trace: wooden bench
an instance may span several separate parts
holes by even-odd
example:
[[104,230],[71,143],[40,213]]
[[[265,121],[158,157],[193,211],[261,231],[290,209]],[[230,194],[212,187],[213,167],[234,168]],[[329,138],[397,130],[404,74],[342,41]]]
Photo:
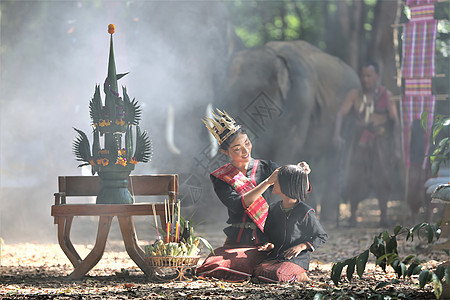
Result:
[[[146,275],[152,274],[144,260],[144,252],[138,243],[133,220],[133,216],[140,216],[153,215],[153,207],[160,218],[160,224],[165,228],[166,213],[164,203],[107,204],[67,204],[67,197],[79,197],[96,196],[100,190],[100,177],[96,176],[58,176],[59,192],[54,194],[56,203],[51,208],[51,213],[58,228],[58,240],[62,249],[74,267],[74,271],[70,274],[69,279],[80,279],[95,266],[102,257],[113,218],[117,216],[126,250],[130,257]],[[168,174],[166,175],[133,175],[129,177],[129,191],[134,196],[167,196],[170,204],[174,206],[178,192],[178,174]],[[71,241],[70,234],[72,222],[75,216],[99,216],[99,222],[96,241],[94,247],[83,260],[75,249]]]

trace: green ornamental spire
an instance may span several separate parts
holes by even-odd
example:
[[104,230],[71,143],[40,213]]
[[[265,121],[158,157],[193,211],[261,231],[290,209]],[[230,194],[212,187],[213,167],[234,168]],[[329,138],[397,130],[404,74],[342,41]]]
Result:
[[[105,100],[104,105],[100,93],[100,86],[96,84],[94,95],[89,105],[93,129],[93,136],[92,153],[88,137],[83,131],[73,128],[79,133],[73,144],[73,148],[76,159],[82,163],[78,166],[92,165],[92,174],[98,173],[102,180],[102,188],[97,197],[97,203],[132,203],[133,200],[127,188],[128,184],[128,176],[138,162],[149,162],[151,155],[151,142],[150,137],[145,131],[141,131],[139,124],[141,117],[141,110],[136,100],[129,97],[126,88],[122,88],[123,98],[119,95],[117,81],[128,73],[116,74],[112,35],[115,30],[114,25],[110,24],[107,31],[111,36],[109,57],[108,74],[104,84]],[[131,127],[135,127],[135,135]]]

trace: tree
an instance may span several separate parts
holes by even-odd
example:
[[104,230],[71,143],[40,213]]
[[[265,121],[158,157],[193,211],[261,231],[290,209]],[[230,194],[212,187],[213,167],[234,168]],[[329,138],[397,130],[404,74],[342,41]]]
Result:
[[256,0],[243,2],[244,1],[225,2],[229,7],[237,33],[243,40],[247,47],[256,47],[273,40],[292,40],[301,39],[309,42],[327,52],[340,58],[357,71],[366,60],[375,60],[380,64],[380,68],[384,71],[383,82],[392,92],[397,90],[394,79],[396,73],[393,42],[393,26],[396,18],[397,6],[397,1],[357,0],[342,1],[338,0],[308,1],[300,0],[288,0],[272,2]]

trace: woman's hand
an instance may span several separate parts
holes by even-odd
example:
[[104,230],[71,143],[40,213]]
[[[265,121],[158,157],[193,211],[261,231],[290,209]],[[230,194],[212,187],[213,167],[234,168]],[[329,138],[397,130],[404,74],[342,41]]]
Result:
[[267,178],[267,182],[271,185],[273,185],[276,181],[278,177],[279,168],[278,168]]
[[284,252],[284,256],[286,259],[290,259],[294,257],[297,257],[300,253],[308,248],[308,247],[305,243],[301,243],[301,244],[294,246],[288,249]]
[[311,170],[309,166],[306,162],[303,161],[297,164],[298,166],[303,168],[307,175],[311,172]]
[[258,197],[262,195],[268,188],[276,182],[278,174],[278,169],[276,169],[271,175],[252,190],[249,191],[243,195],[243,200],[244,204],[247,208],[258,199]]
[[258,251],[267,252],[271,251],[274,247],[274,244],[268,242],[261,246],[258,246]]

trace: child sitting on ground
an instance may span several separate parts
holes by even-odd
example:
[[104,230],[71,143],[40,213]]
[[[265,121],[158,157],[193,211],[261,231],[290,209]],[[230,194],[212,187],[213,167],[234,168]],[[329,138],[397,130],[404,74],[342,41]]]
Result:
[[269,242],[259,247],[258,251],[265,251],[270,252],[267,259],[255,267],[253,275],[260,280],[266,282],[282,282],[305,281],[310,280],[305,272],[309,269],[310,253],[326,242],[328,236],[315,216],[314,209],[304,203],[306,199],[309,184],[307,172],[309,173],[309,167],[298,165],[287,165],[278,169],[278,174],[274,184],[273,193],[281,196],[283,200],[270,206],[267,220],[264,229],[264,233]]

